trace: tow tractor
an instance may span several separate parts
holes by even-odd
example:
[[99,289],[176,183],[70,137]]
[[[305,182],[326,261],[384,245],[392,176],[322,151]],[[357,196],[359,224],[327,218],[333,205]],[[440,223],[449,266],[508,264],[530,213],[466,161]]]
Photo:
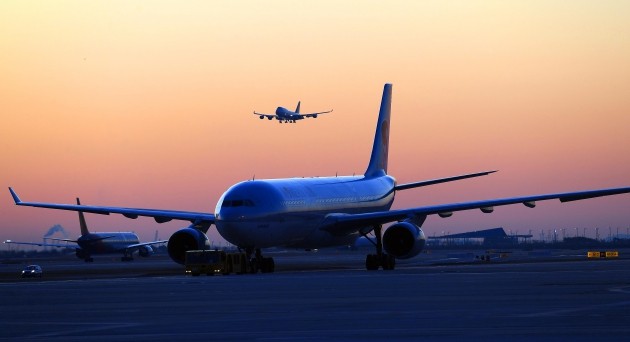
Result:
[[186,252],[185,261],[185,273],[194,276],[199,276],[200,274],[213,275],[220,274],[227,275],[231,273],[242,274],[252,270],[245,253],[230,253],[220,250],[191,250]]

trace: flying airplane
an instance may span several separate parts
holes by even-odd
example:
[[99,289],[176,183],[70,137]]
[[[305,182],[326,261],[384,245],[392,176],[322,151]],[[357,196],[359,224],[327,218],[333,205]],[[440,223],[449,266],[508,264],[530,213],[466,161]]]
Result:
[[[154,241],[150,242],[140,243],[137,235],[132,232],[97,232],[91,233],[88,229],[83,212],[79,211],[79,219],[81,232],[81,236],[75,240],[68,239],[48,238],[49,240],[62,241],[67,242],[63,244],[40,243],[7,241],[3,243],[67,248],[75,248],[75,253],[78,258],[85,260],[85,262],[93,262],[92,255],[121,253],[123,254],[122,261],[129,261],[133,260],[133,253],[137,250],[140,257],[147,257],[153,254],[152,245],[163,244],[169,240]],[[77,197],[77,205],[80,205],[80,201]],[[74,246],[67,243],[74,243]]]
[[[420,253],[427,241],[421,227],[428,216],[450,217],[454,212],[477,209],[490,214],[494,207],[519,203],[531,208],[535,207],[537,201],[556,199],[566,202],[630,192],[630,187],[615,188],[506,198],[423,206],[404,209],[390,210],[397,191],[487,175],[496,171],[489,171],[402,184],[398,184],[392,176],[387,174],[392,90],[392,84],[385,84],[369,163],[363,175],[353,176],[251,180],[240,182],[228,188],[218,201],[214,213],[134,208],[61,204],[22,201],[13,189],[9,189],[16,205],[105,214],[116,213],[132,219],[142,216],[153,218],[159,223],[175,220],[190,221],[190,225],[173,233],[169,239],[168,250],[170,257],[177,263],[183,263],[186,250],[209,249],[210,245],[206,233],[212,224],[224,239],[245,251],[254,270],[273,273],[275,264],[271,257],[263,257],[261,249],[272,247],[307,249],[351,245],[360,237],[373,232],[375,252],[366,256],[366,269],[371,270],[383,269],[390,270],[395,269],[395,260],[412,258]],[[384,231],[383,224],[393,223]]]
[[299,100],[295,111],[291,111],[283,107],[277,107],[275,114],[269,114],[259,113],[254,110],[254,115],[258,115],[261,120],[265,118],[265,116],[268,120],[272,120],[275,118],[280,123],[294,123],[298,120],[311,117],[317,119],[318,115],[332,112],[333,110],[321,112],[312,113],[304,114],[300,114],[300,102]]

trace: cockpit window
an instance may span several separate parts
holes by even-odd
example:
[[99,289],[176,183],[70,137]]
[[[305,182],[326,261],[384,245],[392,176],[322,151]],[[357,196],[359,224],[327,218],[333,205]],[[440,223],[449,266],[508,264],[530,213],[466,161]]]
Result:
[[252,200],[246,199],[237,199],[233,200],[224,200],[222,204],[222,208],[229,207],[239,207],[243,206],[252,207],[254,206],[254,202]]

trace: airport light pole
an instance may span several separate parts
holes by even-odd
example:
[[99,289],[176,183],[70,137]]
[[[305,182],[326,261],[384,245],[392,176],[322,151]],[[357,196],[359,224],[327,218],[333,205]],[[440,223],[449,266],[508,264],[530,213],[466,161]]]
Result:
[[599,241],[599,227],[596,227],[596,240]]

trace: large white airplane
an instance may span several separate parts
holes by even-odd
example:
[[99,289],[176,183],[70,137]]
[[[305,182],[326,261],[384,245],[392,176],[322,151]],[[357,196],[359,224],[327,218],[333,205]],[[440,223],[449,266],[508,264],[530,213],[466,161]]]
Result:
[[300,102],[299,100],[295,111],[291,111],[286,108],[282,107],[277,107],[275,114],[269,114],[259,113],[254,110],[254,115],[258,115],[261,120],[265,118],[272,120],[275,118],[280,123],[294,123],[298,120],[301,120],[305,118],[317,118],[319,114],[324,114],[332,112],[333,110],[328,111],[311,113],[305,114],[300,114]]
[[[133,260],[133,254],[136,250],[141,257],[148,257],[154,253],[151,246],[166,243],[168,240],[155,241],[140,243],[137,235],[132,232],[89,232],[83,212],[79,211],[79,218],[81,235],[77,240],[67,239],[48,238],[51,240],[66,242],[61,244],[26,242],[20,242],[8,240],[3,243],[51,247],[74,248],[76,256],[86,262],[93,262],[92,255],[109,254],[116,254],[123,253],[121,261],[129,261]],[[77,205],[80,205],[80,201],[77,197]]]
[[[369,163],[364,174],[359,176],[254,180],[243,181],[230,187],[219,199],[214,213],[151,209],[27,202],[21,201],[13,189],[9,188],[16,205],[29,206],[104,214],[116,213],[135,220],[138,216],[153,217],[158,223],[174,220],[191,221],[190,226],[177,231],[170,238],[168,244],[169,255],[176,262],[183,263],[186,250],[210,248],[206,232],[213,223],[222,237],[245,251],[250,258],[253,268],[266,272],[274,271],[274,262],[272,258],[262,256],[261,249],[271,247],[281,247],[309,249],[353,244],[358,238],[372,232],[375,236],[375,253],[366,256],[366,267],[369,271],[381,268],[388,270],[395,269],[395,259],[407,259],[418,255],[425,245],[426,239],[421,227],[427,217],[433,215],[447,217],[458,211],[479,209],[484,213],[492,212],[494,207],[519,203],[533,209],[536,201],[555,199],[566,202],[630,192],[630,187],[547,194],[434,205],[394,210],[390,210],[396,191],[486,175],[495,171],[484,172],[397,185],[395,178],[387,174],[391,107],[392,84],[385,84]],[[382,225],[394,222],[383,232]]]

